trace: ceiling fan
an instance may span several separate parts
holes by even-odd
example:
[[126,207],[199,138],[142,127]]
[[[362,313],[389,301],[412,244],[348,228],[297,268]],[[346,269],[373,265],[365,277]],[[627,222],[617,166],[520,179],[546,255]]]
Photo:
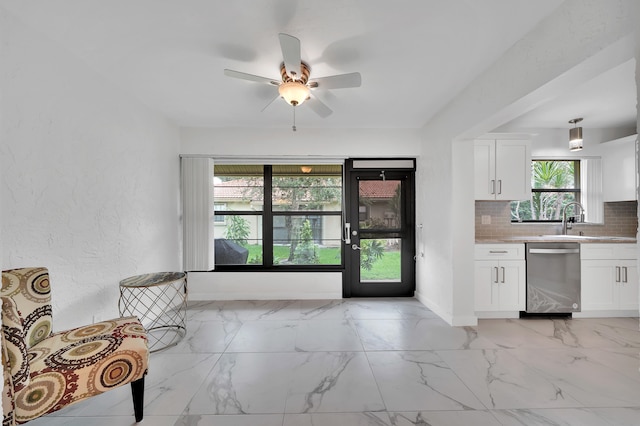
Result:
[[361,86],[361,75],[357,72],[310,79],[311,70],[309,65],[301,60],[300,39],[280,32],[279,37],[283,58],[283,62],[280,67],[281,79],[273,79],[228,69],[224,70],[225,75],[232,77],[270,85],[278,87],[278,94],[263,110],[279,97],[283,98],[286,102],[295,107],[307,101],[310,108],[320,116],[324,118],[331,114],[332,110],[315,96],[311,95],[311,89],[319,88],[328,89],[335,89],[357,87]]

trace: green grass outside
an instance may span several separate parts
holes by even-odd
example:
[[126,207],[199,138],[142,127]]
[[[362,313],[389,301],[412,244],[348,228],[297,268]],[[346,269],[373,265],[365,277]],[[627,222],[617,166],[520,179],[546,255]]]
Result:
[[400,251],[386,251],[382,257],[374,262],[371,270],[361,269],[361,280],[400,280],[400,264],[401,258]]
[[[361,280],[400,280],[400,263],[401,257],[399,251],[387,251],[382,258],[373,263],[371,270],[361,270]],[[330,248],[318,248],[319,264],[324,265],[340,265],[340,247],[332,247]],[[289,254],[289,247],[285,246],[274,246],[274,258],[276,261],[287,261]],[[249,251],[248,261],[257,257],[262,258],[262,246],[258,245],[248,245]]]
[[[319,264],[324,265],[340,265],[341,261],[340,252],[340,247],[332,247],[328,248],[318,248]],[[290,248],[287,246],[274,246],[274,259],[276,264],[288,260]],[[262,246],[258,245],[250,245],[246,247],[249,249],[249,255],[248,257],[249,261],[257,257],[262,258]]]

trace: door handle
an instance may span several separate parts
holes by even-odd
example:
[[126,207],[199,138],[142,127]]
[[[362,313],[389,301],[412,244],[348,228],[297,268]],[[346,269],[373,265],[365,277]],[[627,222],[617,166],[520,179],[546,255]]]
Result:
[[627,267],[624,267],[622,268],[623,272],[623,282],[626,283],[628,282],[627,277],[628,279],[627,274]]
[[502,180],[500,180],[502,179],[498,180],[498,194],[501,194],[502,192]]
[[351,247],[352,249],[353,250],[361,250],[361,247],[354,243],[354,245],[353,243]]
[[529,253],[534,254],[579,254],[581,250],[577,249],[537,249],[531,248],[530,250],[529,248]]
[[501,267],[502,274],[502,278],[501,283],[505,283],[505,268],[503,267]]
[[497,283],[499,282],[499,278],[498,273],[499,275],[498,267],[494,267],[495,271],[495,281],[493,282]]
[[616,282],[621,282],[621,268],[618,266],[616,266]]
[[491,180],[491,185],[490,194],[495,194],[496,187],[495,185],[496,181],[495,180]]
[[347,245],[351,243],[351,225],[349,222],[345,222],[344,227],[344,241]]

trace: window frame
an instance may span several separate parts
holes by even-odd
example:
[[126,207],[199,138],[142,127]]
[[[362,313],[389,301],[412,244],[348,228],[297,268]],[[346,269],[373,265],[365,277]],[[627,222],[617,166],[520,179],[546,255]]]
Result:
[[[533,188],[533,172],[532,175],[532,179],[530,183],[531,189],[531,193],[574,193],[574,201],[581,202],[583,193],[583,189],[581,186],[581,158],[531,158],[531,168],[533,169],[535,162],[574,162],[573,188]],[[530,223],[535,224],[558,223],[562,223],[562,218],[554,219],[543,220],[539,219],[521,220],[511,219],[510,223]],[[510,203],[510,213],[511,211],[511,203],[519,201],[531,201],[529,200],[512,200]]]
[[314,264],[274,264],[274,218],[290,216],[336,216],[340,218],[340,223],[344,224],[344,164],[336,164],[342,168],[341,179],[341,195],[340,200],[341,208],[337,210],[273,210],[273,164],[262,164],[263,170],[263,202],[262,211],[252,211],[232,210],[216,211],[215,215],[233,215],[248,216],[262,215],[262,264],[255,264],[215,265],[214,271],[240,271],[244,272],[251,271],[305,272],[338,271],[344,270],[345,260],[345,250],[342,241],[342,232],[340,233],[341,243],[338,247],[340,251],[340,263],[328,265]]

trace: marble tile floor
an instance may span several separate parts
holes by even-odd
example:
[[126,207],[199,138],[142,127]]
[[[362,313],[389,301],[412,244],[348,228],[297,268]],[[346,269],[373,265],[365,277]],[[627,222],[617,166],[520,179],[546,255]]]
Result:
[[[640,425],[640,334],[638,318],[480,320],[478,327],[451,327],[415,299],[296,300],[292,301],[232,301],[189,304],[187,337],[175,347],[152,354],[146,386],[144,424],[191,426],[299,426],[528,425]],[[134,423],[129,385],[28,423],[38,425],[128,426]]]

